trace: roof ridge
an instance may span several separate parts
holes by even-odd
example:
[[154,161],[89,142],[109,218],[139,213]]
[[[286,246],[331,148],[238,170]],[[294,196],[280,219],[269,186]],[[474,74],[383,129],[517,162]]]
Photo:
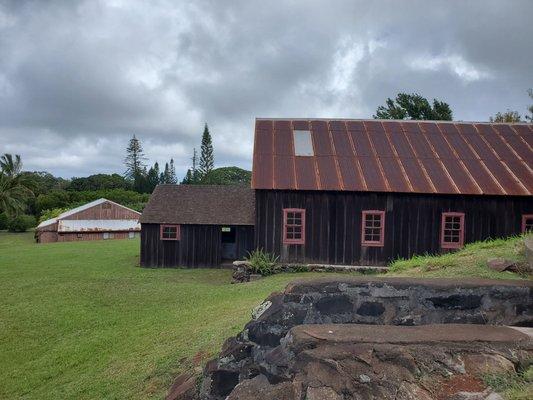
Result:
[[446,120],[424,120],[392,119],[357,118],[283,118],[278,118],[256,117],[255,121],[359,121],[364,122],[369,121],[392,122],[421,123],[440,123],[463,124],[461,123],[470,124],[478,124],[501,125],[533,125],[533,123],[525,121],[515,122],[501,122],[479,121],[453,120],[452,121]]

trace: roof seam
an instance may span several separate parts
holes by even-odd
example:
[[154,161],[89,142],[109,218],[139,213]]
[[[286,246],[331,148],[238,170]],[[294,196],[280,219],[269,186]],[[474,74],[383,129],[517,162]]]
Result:
[[393,191],[384,172],[384,169],[379,156],[378,155],[376,150],[375,149],[374,144],[371,138],[371,135],[369,134],[367,126],[366,126],[363,121],[363,125],[365,126],[365,132],[364,132],[367,136],[373,153],[377,163],[379,169],[386,187],[389,191]]
[[[401,126],[408,143],[412,150],[414,155],[415,155],[415,159],[421,170],[427,182],[430,186],[434,194],[438,192],[423,163],[422,163],[420,155],[417,152],[414,146],[411,142],[411,140],[405,129],[402,124],[400,124]],[[417,125],[420,130],[420,127],[417,123]]]
[[465,174],[478,190],[479,194],[483,194],[483,191],[479,185],[476,181],[471,173],[468,169],[466,165],[460,157],[456,150],[455,149],[451,144],[448,139],[446,134],[441,130],[439,125],[437,124],[437,129],[438,129],[442,136],[444,141],[446,142],[453,153],[457,158],[459,164],[463,170],[464,170]]
[[387,130],[383,124],[383,122],[381,122],[381,124],[388,142],[393,152],[393,153],[396,157],[404,178],[407,184],[407,185],[411,191],[414,191],[414,188],[407,173],[399,155],[390,137],[390,133]]
[[366,191],[367,189],[368,191],[368,186],[361,167],[360,162],[358,158],[358,154],[355,147],[355,144],[351,135],[349,132],[348,127],[346,123],[346,121],[343,122],[345,127],[347,136],[352,149],[354,156],[353,160],[354,159],[356,167],[357,168],[362,181],[362,185]]
[[458,132],[462,139],[477,158],[481,166],[484,168],[491,178],[501,190],[503,194],[507,194],[507,192],[499,182],[490,170],[486,165],[484,160],[481,157],[475,150],[468,140],[465,139],[464,135],[458,125],[459,124],[455,124]]
[[331,147],[332,149],[334,165],[335,165],[335,172],[336,170],[338,184],[342,191],[343,189],[344,191],[344,183],[341,175],[340,168],[338,161],[338,157],[333,139],[333,135],[331,130],[330,121],[327,122],[328,134],[329,138]]
[[457,194],[461,193],[457,185],[451,176],[451,175],[446,167],[444,163],[438,154],[430,140],[429,140],[427,136],[429,134],[424,130],[422,126],[420,126],[421,131],[424,132],[423,135],[428,144],[429,147],[433,153],[434,156],[437,161],[437,163],[441,165],[445,174],[452,185]]

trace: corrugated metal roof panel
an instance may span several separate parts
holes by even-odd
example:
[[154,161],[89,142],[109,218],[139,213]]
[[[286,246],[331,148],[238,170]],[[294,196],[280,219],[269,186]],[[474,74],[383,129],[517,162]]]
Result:
[[318,189],[317,175],[315,171],[316,171],[315,161],[314,157],[295,157],[296,179],[296,184],[298,189],[303,190],[314,190]]
[[363,179],[360,172],[357,160],[353,157],[338,157],[337,160],[339,166],[341,181],[343,184],[343,189],[346,190],[358,191],[362,191],[366,189]]
[[332,156],[326,156],[322,157],[316,157],[318,169],[320,184],[320,189],[327,190],[340,190],[341,186],[339,180],[335,163],[335,158]]
[[136,220],[60,220],[58,224],[58,232],[100,232],[123,231],[130,231],[140,230],[140,223]]
[[[259,189],[337,190],[393,192],[476,194],[499,195],[533,195],[533,189],[533,124],[498,124],[428,121],[336,120],[278,120],[258,119],[256,123],[252,188]],[[311,130],[314,154],[310,156],[294,157],[293,130]]]
[[273,187],[279,189],[296,189],[294,172],[295,174],[295,166],[294,161],[295,157],[291,156],[274,156],[273,164],[274,172]]

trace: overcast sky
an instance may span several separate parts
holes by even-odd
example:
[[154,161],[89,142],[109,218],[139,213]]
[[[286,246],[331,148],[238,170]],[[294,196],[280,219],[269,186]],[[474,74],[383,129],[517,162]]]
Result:
[[470,1],[258,1],[95,1],[46,1],[0,0],[0,151],[21,154],[27,170],[46,170],[63,177],[84,176],[95,173],[123,173],[124,150],[132,133],[140,138],[150,163],[174,158],[180,176],[187,170],[194,145],[198,148],[204,123],[208,122],[214,141],[216,166],[235,165],[250,169],[255,117],[322,117],[371,118],[377,107],[399,91],[414,92],[450,103],[455,119],[485,121],[497,111],[516,110],[523,116],[530,101],[526,91],[533,86],[533,0]]

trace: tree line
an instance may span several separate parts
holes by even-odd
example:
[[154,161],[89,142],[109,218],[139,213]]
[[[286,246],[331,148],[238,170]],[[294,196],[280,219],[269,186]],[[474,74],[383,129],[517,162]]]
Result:
[[[146,157],[140,140],[134,135],[130,140],[126,151],[127,155],[124,161],[126,168],[124,176],[133,182],[133,189],[141,193],[151,193],[158,184],[178,184],[173,157],[165,165],[164,170],[160,171],[159,163],[157,161],[148,169],[146,163]],[[188,169],[184,177],[181,181],[182,184],[200,184],[203,178],[207,176],[214,168],[214,153],[211,135],[206,122],[202,136],[200,157],[198,158],[196,148],[193,148],[192,167]]]
[[[157,161],[148,169],[145,155],[140,140],[134,135],[128,143],[124,162],[126,169],[124,174],[96,174],[85,177],[75,177],[70,180],[56,177],[45,171],[24,171],[20,155],[3,154],[0,158],[0,230],[9,228],[14,231],[22,231],[45,219],[52,218],[67,210],[103,197],[141,212],[150,195],[157,184],[178,184],[173,157],[166,163],[161,171]],[[214,168],[214,152],[211,135],[206,123],[201,138],[200,155],[193,147],[192,164],[180,182],[182,184],[225,184],[250,185],[251,172],[237,167]],[[388,98],[383,106],[378,107],[373,117],[381,119],[444,120],[453,120],[452,108],[445,102],[434,98],[432,103],[417,93],[399,93],[394,99]],[[499,112],[489,118],[490,122],[521,122],[522,118],[517,111],[508,110],[504,112]],[[524,117],[526,121],[533,122],[533,103],[528,108],[528,113]],[[533,99],[533,89],[528,89],[528,96]]]

